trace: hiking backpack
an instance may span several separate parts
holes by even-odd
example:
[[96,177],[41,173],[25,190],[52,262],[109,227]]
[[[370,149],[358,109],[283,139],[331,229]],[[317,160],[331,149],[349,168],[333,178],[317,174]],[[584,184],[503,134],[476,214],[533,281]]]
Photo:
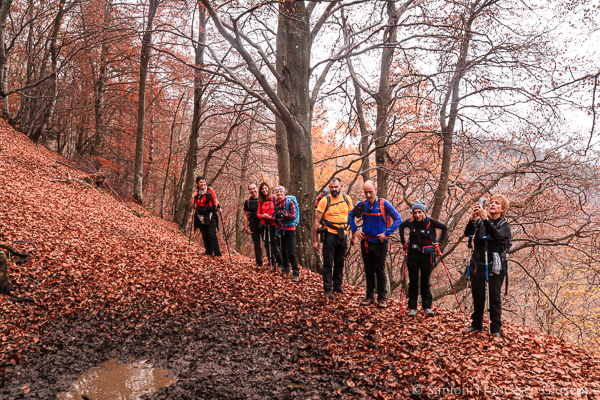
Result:
[[[292,200],[296,208],[296,215],[294,220],[285,222],[287,221],[282,222],[284,225],[289,226],[297,226],[299,221],[299,216],[300,212],[298,203],[296,197],[291,195],[287,195],[286,200],[285,209],[289,211],[289,202]],[[277,211],[281,211],[281,210],[275,201],[274,203],[276,212]]]
[[[374,204],[373,203],[369,212],[364,212],[367,210],[363,210],[362,215],[381,216],[386,226],[386,229],[390,227],[393,223],[393,219],[389,216],[386,215],[385,208],[385,202],[386,200],[382,198],[378,198],[379,206],[379,213],[373,213]],[[367,200],[363,200],[356,205],[365,204],[363,203]]]

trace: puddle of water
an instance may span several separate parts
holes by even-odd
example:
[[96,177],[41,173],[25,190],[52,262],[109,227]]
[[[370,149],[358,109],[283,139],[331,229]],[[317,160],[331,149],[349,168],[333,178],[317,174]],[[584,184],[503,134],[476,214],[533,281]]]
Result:
[[169,371],[155,369],[144,361],[132,364],[119,364],[117,358],[103,363],[97,367],[91,369],[85,374],[80,376],[77,382],[72,385],[70,392],[62,392],[57,395],[58,400],[83,400],[84,396],[92,400],[135,400],[144,395],[153,393],[162,388],[175,383],[178,379],[167,377]]

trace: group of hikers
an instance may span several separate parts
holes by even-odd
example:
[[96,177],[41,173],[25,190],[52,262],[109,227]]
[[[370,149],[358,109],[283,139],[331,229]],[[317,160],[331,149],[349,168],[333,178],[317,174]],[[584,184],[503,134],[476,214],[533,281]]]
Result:
[[[385,270],[389,236],[397,230],[404,249],[405,261],[409,276],[408,295],[408,316],[417,316],[419,291],[421,296],[421,306],[426,316],[433,316],[430,278],[436,255],[441,255],[439,243],[443,243],[447,235],[447,226],[428,216],[425,202],[413,201],[411,218],[405,221],[390,202],[377,196],[377,189],[374,181],[363,182],[364,199],[354,205],[349,195],[342,193],[343,183],[335,176],[317,200],[312,236],[313,248],[322,255],[322,273],[324,296],[334,300],[334,293],[343,294],[342,286],[344,263],[348,253],[348,234],[351,230],[351,246],[360,244],[366,279],[366,296],[359,305],[387,308],[387,280]],[[504,217],[509,207],[509,201],[503,195],[493,195],[486,208],[485,199],[474,205],[464,233],[469,239],[469,247],[472,251],[466,277],[471,283],[474,308],[471,325],[465,332],[483,331],[483,319],[487,291],[490,334],[501,337],[501,287],[507,272],[507,256],[510,245],[510,226]],[[252,239],[257,267],[263,265],[263,243],[270,267],[295,282],[299,282],[300,272],[295,254],[296,230],[300,213],[296,197],[287,195],[285,187],[277,186],[272,190],[266,182],[257,185],[253,183],[248,185],[250,196],[244,203],[244,230]],[[222,212],[214,190],[208,187],[203,177],[198,177],[192,199],[194,214],[194,227],[201,231],[207,255],[221,256],[217,238],[218,220],[217,214]],[[406,228],[409,232],[405,238]]]

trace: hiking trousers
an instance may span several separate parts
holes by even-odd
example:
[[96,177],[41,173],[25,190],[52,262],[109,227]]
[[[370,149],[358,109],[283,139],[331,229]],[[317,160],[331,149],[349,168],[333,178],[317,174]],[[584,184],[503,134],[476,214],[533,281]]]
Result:
[[205,254],[210,256],[214,255],[217,256],[221,256],[221,254],[217,236],[217,218],[216,214],[211,219],[209,224],[200,224],[199,228],[201,232],[204,244],[205,250]]
[[257,224],[249,224],[249,228],[252,233],[251,233],[256,263],[257,266],[263,266],[263,254],[261,240],[261,227],[260,223]]
[[283,273],[288,274],[290,273],[290,263],[293,271],[293,276],[299,276],[300,272],[295,254],[296,232],[295,230],[288,230],[284,231],[280,231],[281,236],[282,266],[281,264]]
[[326,232],[322,250],[323,258],[323,269],[322,274],[324,291],[330,291],[334,290],[340,292],[342,291],[343,272],[344,264],[344,258],[347,248],[347,237],[340,238],[338,234],[333,234],[329,232]]
[[262,237],[265,247],[267,257],[270,263],[273,262],[273,268],[277,264],[281,264],[281,254],[278,245],[278,240],[276,238],[277,226],[263,226],[263,232]]
[[361,250],[365,269],[366,281],[366,297],[374,299],[375,286],[377,286],[378,298],[380,300],[386,300],[387,290],[387,281],[385,271],[385,263],[388,251],[388,241],[383,242],[377,241],[378,242],[370,241],[368,243],[368,254],[366,251],[365,242],[361,240]]
[[[421,301],[423,309],[430,309],[432,305],[432,296],[430,288],[430,278],[433,266],[434,259],[434,255],[427,255],[417,251],[408,252],[407,259],[407,266],[409,274],[409,292],[408,309],[417,309],[418,302],[419,288],[421,292]],[[419,282],[419,272],[420,274],[420,285]]]
[[[486,288],[485,265],[478,267],[483,269],[483,273],[471,274],[472,291],[474,310],[472,314],[472,327],[481,330],[483,327],[483,318],[486,307],[487,309],[486,298]],[[501,314],[501,288],[504,276],[503,272],[502,274],[490,274],[489,279],[490,313],[491,325],[490,327],[491,333],[500,333],[502,325]]]

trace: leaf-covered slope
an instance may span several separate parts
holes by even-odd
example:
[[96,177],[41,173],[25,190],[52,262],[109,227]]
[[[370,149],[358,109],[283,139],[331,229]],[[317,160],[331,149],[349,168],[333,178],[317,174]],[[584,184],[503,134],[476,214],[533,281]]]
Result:
[[34,363],[37,351],[52,351],[53,345],[48,339],[55,321],[81,318],[94,322],[98,334],[119,341],[143,325],[148,319],[186,324],[218,311],[232,321],[252,321],[239,327],[237,345],[279,349],[296,367],[296,372],[308,377],[326,374],[344,382],[336,393],[344,397],[398,398],[419,397],[465,397],[491,398],[495,389],[510,397],[522,394],[529,398],[545,395],[552,397],[565,388],[593,391],[600,398],[600,363],[592,356],[556,338],[536,333],[518,326],[505,324],[503,339],[489,339],[485,334],[463,335],[463,314],[438,307],[435,318],[401,319],[398,301],[390,300],[390,308],[384,311],[357,306],[364,294],[363,288],[345,286],[346,293],[329,302],[323,298],[321,276],[302,270],[301,282],[296,284],[264,269],[256,269],[248,258],[234,255],[235,264],[230,264],[228,258],[210,259],[202,255],[202,248],[193,244],[189,253],[187,240],[172,225],[111,197],[76,181],[62,182],[70,174],[74,179],[79,173],[55,161],[60,157],[35,145],[0,121],[0,242],[31,253],[31,260],[20,266],[11,264],[10,271],[15,287],[13,296],[34,298],[35,304],[10,302],[6,296],[0,296],[0,361]]

